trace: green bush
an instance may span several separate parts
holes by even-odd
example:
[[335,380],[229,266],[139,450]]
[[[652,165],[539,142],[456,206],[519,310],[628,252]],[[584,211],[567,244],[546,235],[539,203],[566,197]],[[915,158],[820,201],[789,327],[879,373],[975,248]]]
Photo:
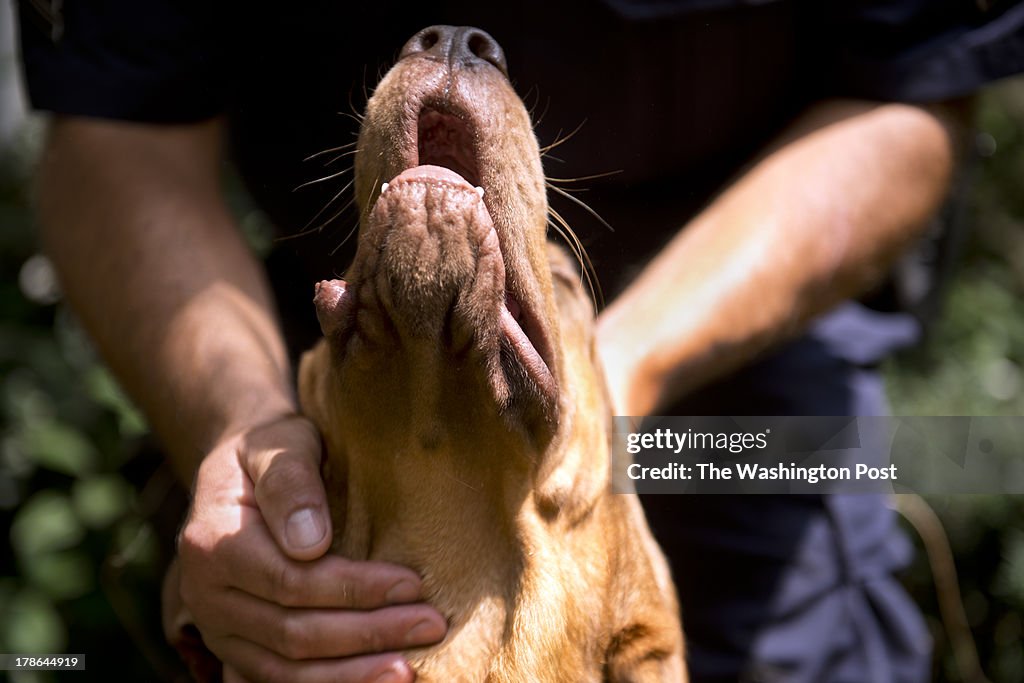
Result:
[[[889,362],[885,372],[895,415],[1024,415],[1024,241],[1024,196],[1019,183],[1024,174],[1024,83],[1017,79],[986,92],[979,103],[977,145],[981,154],[965,217],[971,229],[963,260],[951,286],[944,310],[924,346]],[[1024,681],[1024,496],[948,496],[928,499],[943,521],[953,547],[968,620],[977,642],[982,667],[992,681]],[[928,617],[936,643],[936,681],[960,681],[946,634],[940,623],[931,572],[921,551],[907,577],[908,586]]]

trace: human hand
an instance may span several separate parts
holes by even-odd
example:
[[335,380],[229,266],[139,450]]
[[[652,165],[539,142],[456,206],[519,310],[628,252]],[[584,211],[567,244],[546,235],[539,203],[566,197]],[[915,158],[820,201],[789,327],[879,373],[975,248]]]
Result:
[[181,597],[208,648],[224,663],[224,681],[412,681],[414,674],[397,650],[432,644],[445,636],[446,624],[442,616],[427,605],[413,603],[420,598],[420,578],[408,568],[376,562],[355,562],[336,556],[321,557],[329,547],[332,534],[323,485],[319,471],[321,440],[313,425],[299,416],[288,416],[226,438],[204,460],[197,475],[191,512],[179,540]]

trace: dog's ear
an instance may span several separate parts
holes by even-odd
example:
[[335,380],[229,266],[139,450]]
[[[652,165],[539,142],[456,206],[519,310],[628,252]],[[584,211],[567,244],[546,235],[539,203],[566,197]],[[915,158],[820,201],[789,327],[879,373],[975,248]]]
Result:
[[549,269],[551,273],[559,320],[559,327],[577,331],[583,335],[588,341],[593,338],[594,320],[596,309],[593,299],[587,294],[580,259],[573,256],[562,246],[548,241],[547,248]]
[[[548,241],[548,255],[559,316],[559,326],[560,334],[570,334],[577,338],[565,340],[564,344],[572,348],[588,348],[590,361],[597,375],[596,382],[602,395],[607,397],[604,369],[597,348],[595,317],[597,312],[597,304],[593,291],[599,291],[599,285],[594,279],[588,280],[584,278],[582,258],[569,253],[568,249]],[[591,286],[588,293],[587,285],[588,281]]]
[[549,243],[548,254],[558,313],[558,333],[563,354],[559,375],[561,390],[560,423],[556,439],[561,443],[553,443],[549,450],[561,453],[559,460],[547,459],[538,475],[536,494],[540,503],[552,514],[564,515],[569,520],[581,519],[606,490],[610,480],[610,425],[609,402],[602,372],[597,364],[594,329],[594,306],[584,287],[576,262],[562,247]]

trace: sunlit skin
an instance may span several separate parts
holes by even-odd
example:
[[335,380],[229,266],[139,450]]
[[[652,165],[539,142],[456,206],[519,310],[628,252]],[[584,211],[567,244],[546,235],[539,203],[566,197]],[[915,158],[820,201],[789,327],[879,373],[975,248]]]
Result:
[[835,100],[809,109],[778,137],[766,153],[681,231],[625,292],[605,310],[598,321],[601,350],[618,414],[649,415],[691,390],[747,362],[775,344],[798,333],[811,318],[875,285],[892,263],[925,226],[943,200],[953,171],[964,107],[922,107]]
[[[219,182],[223,129],[220,120],[182,126],[156,126],[59,117],[52,125],[38,175],[40,222],[45,249],[57,268],[68,299],[105,358],[161,437],[182,481],[192,487],[196,505],[182,536],[182,591],[190,605],[216,605],[216,610],[194,610],[196,621],[226,665],[226,681],[248,680],[238,671],[286,670],[294,681],[360,681],[390,671],[396,681],[412,681],[412,673],[399,655],[381,652],[439,641],[444,633],[443,619],[428,606],[416,603],[420,578],[405,568],[329,557],[306,563],[327,551],[331,534],[319,469],[319,441],[311,425],[297,414],[291,375],[263,270],[247,248],[225,206]],[[953,138],[946,114],[922,107],[829,101],[812,107],[675,238],[599,319],[599,339],[617,413],[642,416],[796,333],[810,317],[871,285],[940,205],[954,165]],[[268,618],[253,618],[256,611],[288,625],[286,637],[267,637]],[[350,634],[341,653],[337,637]],[[308,509],[289,526],[290,515]],[[378,653],[337,659],[357,652]]]

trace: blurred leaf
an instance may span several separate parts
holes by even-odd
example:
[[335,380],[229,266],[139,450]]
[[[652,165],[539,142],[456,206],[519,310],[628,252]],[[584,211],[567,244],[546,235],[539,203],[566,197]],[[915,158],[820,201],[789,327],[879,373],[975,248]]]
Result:
[[4,382],[2,389],[3,411],[13,422],[20,423],[34,422],[38,420],[51,418],[54,414],[53,399],[41,388],[35,375],[32,371],[22,368],[9,373]]
[[142,414],[125,394],[108,370],[101,366],[95,366],[86,373],[86,387],[90,395],[95,401],[111,410],[118,418],[119,430],[123,438],[133,438],[145,434],[148,430],[148,426]]
[[65,600],[82,596],[95,586],[95,570],[89,557],[80,551],[72,550],[39,555],[24,563],[25,573],[32,584],[54,599]]
[[[10,471],[0,465],[0,511],[13,509],[21,500],[21,492],[19,489],[18,483]],[[0,451],[4,445],[0,442]]]
[[62,306],[57,309],[53,324],[53,337],[62,359],[71,367],[81,371],[85,371],[100,363],[92,340],[81,326],[71,310],[67,307]]
[[55,679],[53,671],[27,671],[23,670],[21,671],[10,672],[10,683],[53,683]]
[[75,482],[72,488],[72,502],[79,519],[86,526],[98,529],[106,527],[125,513],[129,507],[133,496],[133,490],[118,474],[93,477]]
[[0,439],[0,471],[12,477],[28,477],[35,469],[35,464],[25,454],[20,440],[12,436],[6,436]]
[[50,601],[35,590],[22,590],[11,600],[11,608],[7,617],[0,625],[4,649],[9,652],[32,653],[53,653],[63,651],[66,646],[67,638],[66,630],[58,613]]
[[1024,607],[1024,531],[1017,529],[1012,529],[1007,532],[1004,542],[1004,558],[999,570],[995,584],[997,590],[1002,597],[1020,607]]
[[929,347],[936,355],[923,369],[898,358],[889,362],[886,369],[886,382],[895,415],[1024,415],[1024,396],[1018,383],[1009,393],[993,392],[992,382],[985,379],[986,371],[1002,367],[1017,367],[1024,358],[1024,305],[1001,276],[989,270],[984,272],[965,273],[953,283],[944,316],[933,330]]
[[992,669],[997,680],[1006,681],[1020,681],[1022,672],[1024,672],[1024,646],[1019,642],[1000,650],[994,661]]
[[44,490],[32,496],[17,512],[11,526],[11,544],[15,551],[24,562],[30,562],[40,554],[71,547],[81,540],[84,530],[74,514],[71,504],[65,495],[53,490]]
[[274,244],[275,229],[266,214],[256,208],[245,213],[239,222],[244,237],[252,250],[261,258],[269,254]]
[[97,460],[97,454],[91,442],[82,434],[74,428],[54,420],[41,420],[26,425],[21,436],[24,450],[27,455],[41,466],[62,473],[74,476],[80,476],[93,470]]
[[[12,577],[0,577],[0,623],[6,621],[6,616],[10,610],[10,603],[17,591],[19,584],[18,580]],[[3,647],[3,643],[0,639],[0,651]]]
[[1019,648],[1024,647],[1024,624],[1022,624],[1022,616],[1018,613],[1009,613],[1001,619],[994,630],[994,640],[997,645],[1017,645]]
[[139,519],[130,518],[125,520],[116,527],[114,542],[116,553],[115,564],[122,565],[131,564],[152,566],[158,557],[159,549],[155,533],[149,524]]

